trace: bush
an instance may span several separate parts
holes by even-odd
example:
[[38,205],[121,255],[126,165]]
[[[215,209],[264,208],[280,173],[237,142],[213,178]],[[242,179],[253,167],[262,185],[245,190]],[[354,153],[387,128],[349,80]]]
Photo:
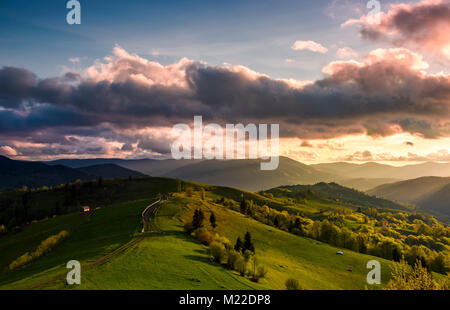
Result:
[[213,242],[210,244],[210,248],[211,254],[215,261],[220,264],[224,258],[226,254],[226,250],[223,244],[217,242]]
[[185,192],[187,197],[192,197],[194,192],[194,189],[191,187],[187,187],[189,188],[186,188]]
[[286,280],[285,285],[287,290],[300,290],[301,288],[299,283],[298,280],[291,278],[290,278]]
[[202,228],[195,230],[195,235],[198,240],[199,241],[203,244],[206,245],[210,245],[214,240],[214,239],[210,232],[203,228]]
[[225,237],[218,234],[215,234],[214,239],[216,241],[222,243],[227,250],[233,249],[230,241]]
[[234,250],[228,250],[227,255],[227,267],[230,269],[235,270],[236,268],[237,261],[241,258],[242,258],[242,255],[238,252]]
[[9,265],[9,270],[13,270],[23,266],[27,264],[49,252],[66,238],[68,237],[69,233],[66,231],[62,231],[56,235],[51,236],[46,239],[39,244],[35,251],[31,253],[27,252],[15,260]]
[[257,272],[257,276],[260,278],[264,278],[267,274],[268,271],[266,267],[264,266],[258,266]]
[[194,230],[194,228],[191,222],[186,223],[184,225],[184,229],[186,233],[190,235]]
[[236,270],[237,271],[239,272],[241,276],[245,276],[247,269],[247,262],[241,255],[236,262],[235,264]]

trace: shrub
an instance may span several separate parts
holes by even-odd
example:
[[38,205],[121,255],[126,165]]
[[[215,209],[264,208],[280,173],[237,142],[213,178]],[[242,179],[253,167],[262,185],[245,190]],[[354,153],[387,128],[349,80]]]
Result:
[[300,290],[301,288],[299,283],[298,280],[291,278],[290,278],[286,280],[285,285],[287,290]]
[[234,250],[228,250],[227,253],[227,267],[230,269],[235,270],[236,268],[237,261],[242,257],[240,253]]
[[245,276],[247,269],[247,262],[241,255],[236,262],[235,265],[236,271],[238,271],[239,272],[241,276]]
[[202,228],[195,230],[195,235],[198,240],[199,241],[203,244],[206,245],[210,245],[214,240],[214,239],[210,232],[203,228]]
[[27,252],[15,260],[9,265],[9,270],[13,270],[23,266],[27,264],[49,252],[66,238],[68,237],[69,233],[66,231],[62,231],[56,235],[51,236],[46,239],[39,244],[35,251],[31,253]]
[[433,280],[433,276],[426,268],[422,266],[421,262],[418,259],[413,267],[409,266],[407,262],[403,259],[397,264],[393,265],[392,275],[391,279],[388,283],[386,289],[391,290],[435,290],[439,288],[439,286],[437,282]]
[[260,278],[264,278],[267,274],[268,271],[266,267],[261,265],[262,266],[258,266],[257,271],[257,276]]
[[190,235],[193,232],[194,228],[191,222],[188,222],[184,224],[184,229],[186,233]]
[[186,188],[185,192],[187,197],[192,197],[194,192],[194,191],[192,187],[187,187],[189,188]]
[[211,254],[215,261],[220,264],[224,258],[226,254],[226,250],[223,244],[217,242],[213,242],[210,244],[210,248]]
[[222,243],[227,250],[233,249],[230,241],[225,237],[218,234],[215,234],[214,239],[216,241]]

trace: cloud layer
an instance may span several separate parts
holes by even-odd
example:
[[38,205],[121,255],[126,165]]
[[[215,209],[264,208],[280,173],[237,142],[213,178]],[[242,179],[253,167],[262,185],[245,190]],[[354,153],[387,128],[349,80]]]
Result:
[[324,78],[313,82],[274,79],[241,66],[212,66],[184,58],[175,63],[165,66],[130,53],[119,47],[115,47],[113,55],[97,62],[81,74],[67,73],[58,77],[41,79],[26,69],[11,67],[0,68],[0,145],[9,147],[19,154],[74,154],[85,153],[110,155],[119,154],[164,154],[168,152],[171,139],[168,128],[178,122],[192,122],[194,115],[202,115],[204,120],[224,123],[279,123],[282,136],[308,139],[337,137],[350,134],[364,133],[385,136],[401,132],[419,134],[427,138],[436,138],[450,135],[450,76],[426,74],[427,64],[420,55],[403,48],[374,50],[359,63],[353,60],[333,62],[323,68]]
[[[353,19],[347,21],[343,26],[347,26],[353,24],[360,24],[360,33],[363,38],[373,41],[384,41],[389,42],[397,46],[411,46],[417,49],[429,51],[450,61],[450,0],[424,0],[417,3],[411,4],[399,4],[391,5],[387,13],[382,12],[374,16],[364,16],[357,20]],[[375,22],[379,17],[379,23]]]

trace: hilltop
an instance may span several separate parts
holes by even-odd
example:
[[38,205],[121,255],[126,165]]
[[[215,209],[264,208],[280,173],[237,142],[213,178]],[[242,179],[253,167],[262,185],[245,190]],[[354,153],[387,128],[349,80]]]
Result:
[[445,178],[441,177],[423,177],[415,179],[409,180],[382,185],[369,190],[367,193],[388,199],[417,205],[420,210],[450,217],[450,177]]

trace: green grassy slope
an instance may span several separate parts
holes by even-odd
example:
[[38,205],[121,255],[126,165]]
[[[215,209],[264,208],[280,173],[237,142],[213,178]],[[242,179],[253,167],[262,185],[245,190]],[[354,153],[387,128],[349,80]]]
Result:
[[[132,202],[124,203],[95,210],[90,219],[78,213],[70,214],[39,222],[28,226],[21,232],[12,236],[5,236],[0,238],[0,251],[7,254],[1,256],[0,265],[2,272],[0,278],[0,289],[24,289],[51,278],[61,273],[68,272],[64,265],[70,260],[78,260],[83,266],[90,263],[111,252],[130,241],[141,228],[141,220],[140,215],[142,210],[155,199],[148,199]],[[49,236],[57,233],[63,229],[68,230],[71,234],[65,241],[50,253],[25,267],[11,272],[5,271],[10,262],[27,251],[33,251],[40,242]]]
[[[372,259],[378,259],[382,265],[382,279],[386,282],[390,275],[389,261],[345,250],[345,256],[336,255],[337,248],[306,238],[296,236],[265,225],[226,208],[194,198],[188,198],[178,195],[162,206],[156,217],[156,224],[167,233],[163,235],[151,235],[122,254],[99,266],[94,267],[82,273],[82,285],[77,289],[252,289],[284,289],[284,282],[291,277],[297,278],[305,289],[364,289],[366,284],[365,278],[367,273],[366,262]],[[269,269],[267,277],[256,284],[237,274],[209,261],[207,248],[183,232],[182,221],[190,219],[195,208],[200,208],[207,212],[212,211],[216,214],[218,226],[216,232],[234,242],[238,235],[242,237],[247,230],[251,232],[255,242],[259,261]],[[44,288],[57,289],[68,288],[61,279]],[[349,266],[353,266],[353,272],[346,271]]]
[[[8,254],[0,256],[0,289],[26,289],[40,283],[46,283],[39,288],[48,289],[284,289],[286,278],[296,278],[305,289],[362,289],[366,287],[367,262],[372,259],[380,261],[382,268],[382,281],[385,285],[389,279],[391,262],[384,259],[354,252],[344,249],[345,256],[336,255],[338,248],[308,238],[297,236],[264,224],[222,205],[214,203],[222,196],[239,201],[242,194],[248,199],[285,209],[283,200],[270,199],[260,195],[231,188],[206,186],[206,200],[201,200],[198,191],[190,198],[183,193],[175,194],[160,208],[154,221],[165,234],[148,234],[140,241],[122,253],[101,264],[87,268],[94,262],[131,241],[141,237],[141,213],[148,204],[155,200],[157,190],[171,191],[167,188],[177,188],[175,180],[161,179],[151,179],[137,182],[142,188],[115,194],[121,198],[140,196],[147,190],[148,199],[122,203],[104,207],[94,212],[89,221],[78,213],[60,216],[26,226],[23,231],[16,234],[0,237],[0,251]],[[193,211],[200,207],[208,217],[211,211],[215,213],[218,226],[214,231],[227,238],[234,244],[238,236],[242,237],[248,230],[253,237],[259,262],[268,268],[268,275],[257,284],[238,274],[210,261],[208,248],[183,232],[183,223],[192,220]],[[70,237],[50,253],[25,267],[11,272],[3,272],[10,262],[27,251],[33,251],[41,241],[64,229],[70,231]],[[83,269],[81,286],[66,286],[64,277],[48,283],[46,282],[57,275],[66,273],[65,263],[74,259],[80,261]],[[199,187],[201,185],[184,182],[183,186]],[[318,202],[311,208],[322,208]],[[382,288],[370,286],[370,290]],[[353,271],[347,271],[351,265]]]

